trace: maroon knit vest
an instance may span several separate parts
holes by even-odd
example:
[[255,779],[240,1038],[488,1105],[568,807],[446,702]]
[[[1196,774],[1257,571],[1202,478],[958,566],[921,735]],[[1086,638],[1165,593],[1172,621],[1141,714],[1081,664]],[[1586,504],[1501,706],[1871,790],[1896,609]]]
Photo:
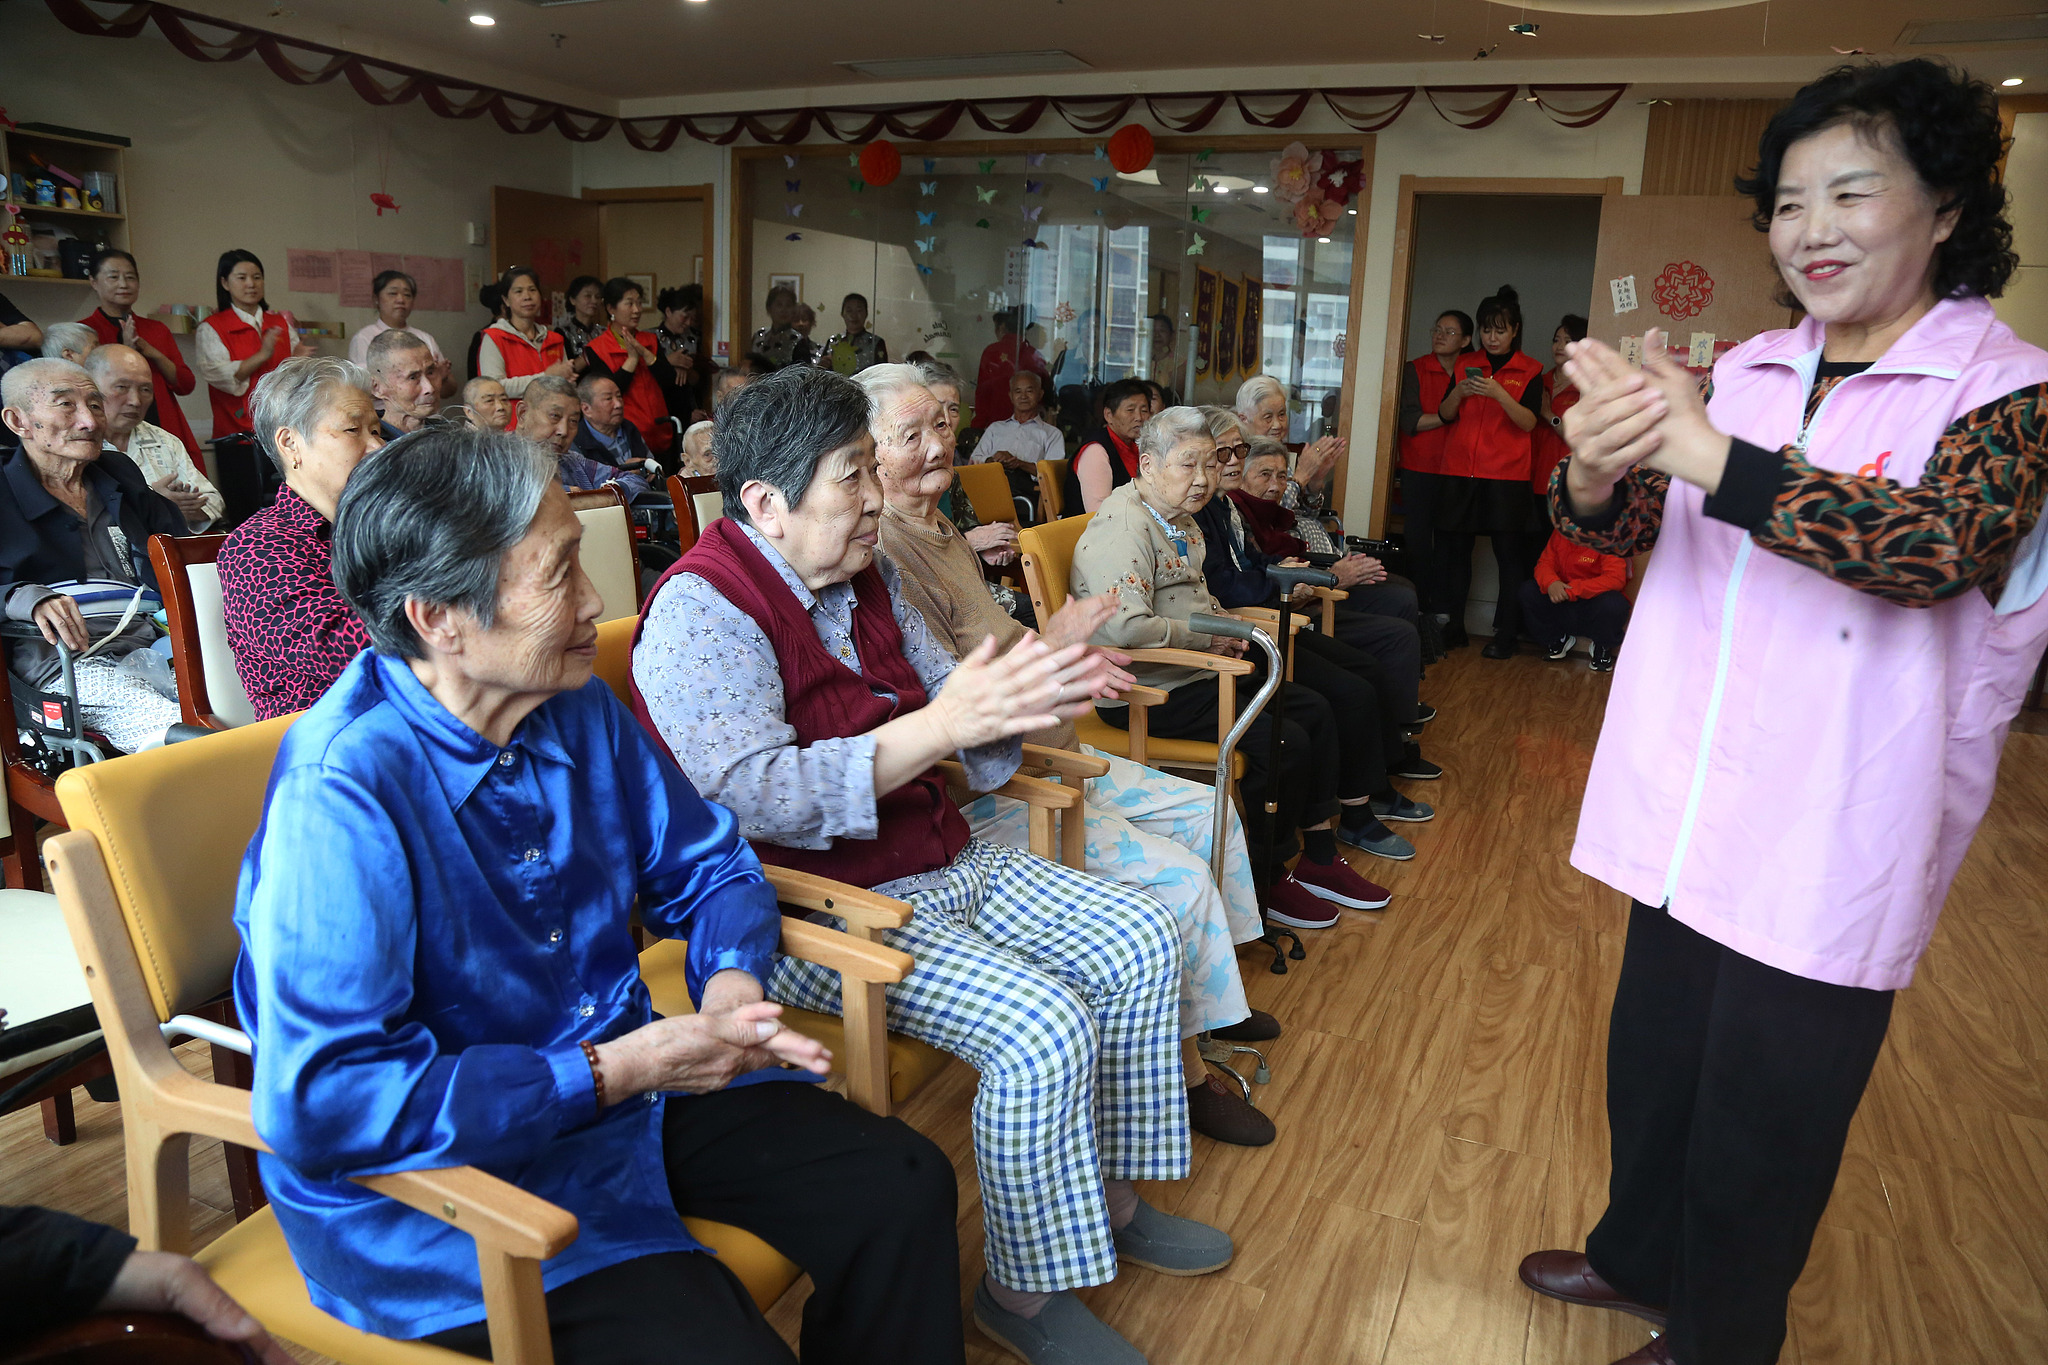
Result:
[[[719,519],[704,532],[690,552],[664,572],[647,600],[651,603],[670,577],[683,572],[698,576],[754,619],[773,647],[783,682],[785,716],[803,747],[826,739],[861,735],[926,705],[927,695],[904,650],[885,583],[872,564],[855,577],[854,637],[864,675],[855,673],[825,649],[810,618],[775,568],[732,519]],[[877,838],[868,841],[837,837],[829,850],[795,849],[754,840],[761,861],[868,887],[948,866],[968,841],[969,830],[935,768],[877,800]],[[668,748],[634,680],[630,690],[635,715],[657,742]],[[876,695],[869,680],[895,695],[895,700]]]

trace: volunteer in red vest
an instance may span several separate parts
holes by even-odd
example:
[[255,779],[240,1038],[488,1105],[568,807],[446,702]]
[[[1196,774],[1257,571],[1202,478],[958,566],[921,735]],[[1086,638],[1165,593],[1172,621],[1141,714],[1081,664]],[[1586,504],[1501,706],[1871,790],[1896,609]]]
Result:
[[637,430],[654,456],[666,456],[674,445],[675,434],[663,388],[664,374],[672,380],[675,372],[659,354],[655,333],[639,329],[644,303],[640,285],[624,277],[614,277],[601,287],[609,319],[609,328],[591,336],[584,353],[590,365],[585,375],[608,374],[614,380],[624,401],[624,420]]
[[1577,403],[1580,395],[1565,368],[1568,345],[1585,339],[1588,329],[1587,318],[1568,313],[1561,320],[1552,337],[1553,367],[1543,375],[1539,424],[1532,433],[1533,454],[1531,488],[1544,506],[1544,521],[1548,522],[1547,498],[1553,471],[1569,454],[1569,447],[1562,434],[1564,413]]
[[533,378],[543,374],[567,378],[575,369],[567,355],[563,337],[539,321],[544,299],[537,274],[531,267],[510,266],[497,282],[506,315],[482,332],[475,375],[499,380],[508,396],[513,400],[515,416],[520,398]]
[[1461,613],[1455,617],[1444,595],[1442,566],[1438,563],[1437,520],[1441,491],[1444,449],[1449,433],[1439,409],[1453,384],[1456,362],[1470,347],[1473,328],[1471,317],[1459,310],[1447,310],[1438,316],[1432,334],[1432,351],[1409,361],[1402,374],[1398,414],[1401,488],[1407,540],[1422,610],[1436,613],[1445,626],[1445,643],[1462,646],[1467,642]]
[[139,294],[139,270],[132,255],[118,248],[101,248],[91,259],[88,278],[100,305],[81,321],[95,331],[101,344],[123,344],[139,352],[155,372],[155,395],[142,418],[177,438],[195,462],[202,460],[201,447],[175,398],[192,393],[198,381],[186,364],[167,325],[155,319],[137,316],[133,310]]
[[1628,560],[1574,543],[1553,531],[1531,578],[1523,580],[1518,587],[1526,629],[1553,661],[1566,658],[1581,635],[1592,641],[1592,671],[1611,672],[1631,611],[1626,591]]
[[196,334],[197,369],[209,387],[216,477],[231,523],[237,523],[271,500],[277,485],[274,468],[261,453],[252,433],[250,401],[256,382],[288,357],[316,355],[314,347],[293,338],[289,316],[268,307],[263,264],[252,252],[235,248],[219,257],[216,288],[217,311],[203,321]]
[[1138,433],[1151,413],[1149,389],[1143,380],[1128,377],[1105,386],[1098,400],[1103,425],[1083,439],[1066,476],[1064,503],[1068,516],[1094,512],[1111,492],[1134,479],[1139,469]]
[[1476,313],[1481,350],[1457,359],[1455,380],[1437,410],[1447,430],[1437,526],[1448,608],[1455,624],[1461,624],[1470,587],[1472,551],[1477,536],[1489,537],[1498,572],[1493,641],[1482,651],[1488,659],[1504,659],[1513,655],[1521,625],[1516,585],[1532,571],[1538,541],[1532,533],[1536,511],[1529,484],[1533,455],[1531,434],[1539,420],[1541,365],[1519,349],[1523,328],[1518,296],[1512,286],[1504,285],[1481,303]]
[[[1182,953],[1176,916],[1150,897],[1026,852],[973,838],[935,762],[959,757],[974,791],[992,790],[1016,771],[1023,735],[1081,714],[1112,686],[1110,660],[1083,644],[1054,651],[1030,634],[999,655],[993,636],[956,661],[930,633],[876,549],[882,503],[867,393],[850,379],[820,367],[786,366],[729,398],[718,414],[718,477],[727,510],[653,589],[632,654],[635,709],[705,798],[730,810],[762,861],[815,872],[908,901],[913,918],[881,938],[915,957],[917,971],[887,991],[889,1027],[967,1060],[980,1074],[973,1125],[989,1266],[973,1297],[976,1324],[1028,1361],[1130,1361],[1141,1358],[1070,1291],[1114,1279],[1120,1260],[1184,1276],[1219,1270],[1233,1254],[1222,1231],[1150,1207],[1129,1182],[1183,1178],[1191,1159],[1177,1011]],[[831,1013],[841,1009],[838,975],[783,957],[767,982],[772,1000]]]

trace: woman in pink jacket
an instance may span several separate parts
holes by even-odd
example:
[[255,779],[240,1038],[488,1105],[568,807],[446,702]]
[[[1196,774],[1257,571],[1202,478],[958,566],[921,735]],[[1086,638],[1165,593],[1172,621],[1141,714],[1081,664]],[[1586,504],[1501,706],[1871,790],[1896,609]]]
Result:
[[1773,1365],[1784,1341],[1786,1305],[1833,1187],[1849,1125],[1885,1036],[1894,991],[1909,985],[1953,876],[1989,803],[2004,737],[2048,637],[2048,560],[2038,519],[2048,476],[2048,354],[2019,341],[1990,308],[2016,267],[1997,168],[2002,143],[1993,91],[1939,64],[1920,60],[1838,68],[1798,94],[1763,132],[1755,177],[1740,182],[1805,321],[1752,339],[1718,361],[1705,404],[1653,332],[1642,372],[1594,341],[1573,344],[1567,370],[1584,395],[1565,422],[1573,453],[1552,480],[1553,510],[1566,537],[1611,554],[1654,549],[1592,767],[1572,864],[1635,900],[1611,1022],[1607,1074],[1613,1165],[1609,1204],[1585,1249],[1532,1254],[1521,1275],[1538,1292],[1669,1326],[1626,1365]]

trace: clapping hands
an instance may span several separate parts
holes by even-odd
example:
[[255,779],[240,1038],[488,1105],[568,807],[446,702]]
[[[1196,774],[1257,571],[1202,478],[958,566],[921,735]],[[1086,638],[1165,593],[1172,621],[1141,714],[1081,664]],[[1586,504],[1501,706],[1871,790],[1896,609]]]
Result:
[[1654,328],[1645,333],[1645,361],[1641,370],[1628,365],[1613,348],[1592,339],[1572,343],[1567,349],[1566,374],[1583,396],[1564,416],[1564,433],[1573,451],[1567,470],[1567,491],[1578,516],[1596,516],[1608,506],[1619,479],[1639,463],[1697,484],[1711,492],[1717,489],[1730,444],[1728,436],[1713,427],[1692,375],[1669,359],[1666,333]]

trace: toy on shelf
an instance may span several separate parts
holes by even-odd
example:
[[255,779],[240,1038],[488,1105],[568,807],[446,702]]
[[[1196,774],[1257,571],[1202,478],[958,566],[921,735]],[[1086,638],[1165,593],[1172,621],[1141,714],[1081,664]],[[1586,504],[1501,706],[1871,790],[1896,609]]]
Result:
[[6,227],[0,231],[0,253],[4,253],[5,274],[24,277],[29,274],[33,261],[30,235],[20,220],[20,206],[11,203],[5,205]]

